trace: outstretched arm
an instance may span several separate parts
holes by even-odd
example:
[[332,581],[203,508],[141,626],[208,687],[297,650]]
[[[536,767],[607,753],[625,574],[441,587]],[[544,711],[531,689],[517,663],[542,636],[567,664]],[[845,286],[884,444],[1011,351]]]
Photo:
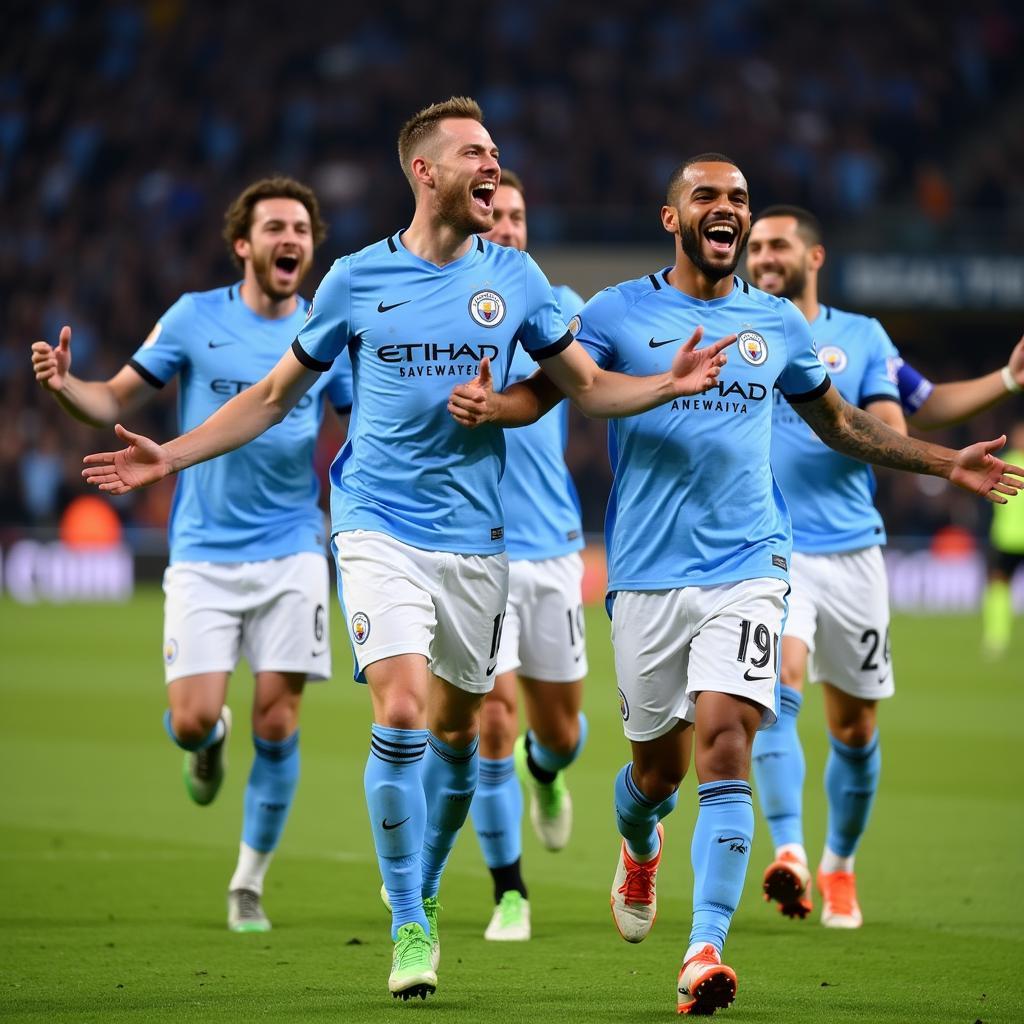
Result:
[[917,412],[911,416],[911,422],[915,427],[923,429],[935,429],[961,422],[1001,402],[1014,393],[1024,391],[1024,336],[1012,350],[1007,366],[983,376],[967,380],[936,384],[932,392]]
[[1015,495],[1024,485],[1024,468],[1007,464],[992,454],[1005,444],[1005,437],[993,441],[981,442],[957,451],[905,436],[890,428],[877,417],[846,402],[833,386],[824,395],[812,401],[797,403],[794,407],[820,438],[832,448],[854,458],[877,465],[941,477],[962,488],[996,503],[1005,503],[1007,495]]
[[482,362],[480,375],[468,384],[456,387],[450,396],[449,411],[459,423],[470,428],[489,421],[504,427],[524,426],[535,421],[566,395],[586,416],[604,419],[635,415],[678,397],[702,393],[713,387],[726,360],[725,349],[736,341],[736,335],[729,335],[701,349],[696,347],[703,336],[703,328],[698,327],[688,341],[679,348],[668,372],[641,377],[605,370],[598,366],[583,346],[574,341],[560,353],[541,361],[542,372],[515,384],[500,394],[493,391],[489,367]]
[[31,347],[31,361],[36,380],[43,389],[51,393],[59,404],[74,418],[94,427],[110,426],[122,416],[141,406],[153,390],[131,366],[125,366],[113,377],[106,381],[84,381],[71,374],[71,326],[64,326],[60,333],[58,346],[54,347],[45,341],[35,341]]
[[170,474],[238,448],[284,418],[320,374],[306,368],[289,349],[267,376],[226,403],[195,429],[162,445],[142,436],[130,433],[119,424],[115,426],[116,434],[130,446],[120,451],[85,456],[83,475],[88,482],[113,494],[121,494],[152,483]]

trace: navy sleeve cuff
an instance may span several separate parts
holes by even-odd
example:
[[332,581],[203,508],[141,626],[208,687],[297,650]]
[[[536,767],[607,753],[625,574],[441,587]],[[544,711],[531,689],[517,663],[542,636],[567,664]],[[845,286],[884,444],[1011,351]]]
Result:
[[318,372],[326,372],[330,370],[333,364],[333,360],[329,362],[324,362],[316,359],[306,353],[299,343],[298,338],[292,342],[291,350],[300,363],[308,369]]
[[134,358],[129,360],[128,365],[136,371],[144,381],[153,387],[159,389],[163,388],[166,382],[159,378]]
[[567,331],[558,341],[539,350],[527,350],[529,355],[537,362],[554,356],[565,350],[574,340],[572,334]]
[[351,412],[352,406],[350,403],[349,405],[341,406],[336,405],[332,407],[339,416],[348,416]]
[[866,396],[860,402],[860,408],[865,408],[872,403],[885,401],[900,405],[900,401],[898,397],[890,394],[880,393]]
[[830,377],[826,374],[820,385],[810,391],[798,394],[791,395],[783,393],[784,396],[790,404],[798,404],[815,400],[823,396],[829,390],[832,385]]

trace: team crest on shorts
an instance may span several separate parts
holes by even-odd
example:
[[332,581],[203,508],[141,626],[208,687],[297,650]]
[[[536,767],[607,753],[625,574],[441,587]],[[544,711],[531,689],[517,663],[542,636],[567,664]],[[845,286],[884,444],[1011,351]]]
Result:
[[839,373],[846,369],[848,362],[848,358],[844,350],[834,345],[825,345],[818,352],[819,361],[832,373]]
[[768,356],[768,349],[765,339],[756,331],[747,329],[741,332],[738,337],[737,347],[742,358],[750,365],[759,366],[765,362]]
[[569,322],[567,326],[570,333],[574,339],[578,334],[582,326],[580,315],[575,315]]
[[629,705],[624,693],[620,687],[617,691],[619,699],[619,703],[620,713],[623,721],[628,721],[629,717]]
[[166,641],[164,645],[163,654],[166,666],[173,664],[177,657],[179,650],[178,644],[176,640],[172,638]]
[[496,292],[489,290],[482,290],[474,294],[469,301],[469,311],[472,318],[478,325],[489,328],[497,327],[503,320],[506,310],[505,300]]
[[351,623],[351,630],[354,642],[361,645],[366,642],[370,633],[370,621],[367,615],[361,611],[352,616]]

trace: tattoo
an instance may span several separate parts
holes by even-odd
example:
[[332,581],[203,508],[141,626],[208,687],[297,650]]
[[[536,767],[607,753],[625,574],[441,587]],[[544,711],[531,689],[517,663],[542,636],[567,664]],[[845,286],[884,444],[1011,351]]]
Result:
[[794,405],[795,409],[822,440],[833,449],[858,460],[885,467],[931,475],[943,476],[944,461],[939,447],[907,437],[890,428],[875,416],[848,403],[832,388],[820,399]]

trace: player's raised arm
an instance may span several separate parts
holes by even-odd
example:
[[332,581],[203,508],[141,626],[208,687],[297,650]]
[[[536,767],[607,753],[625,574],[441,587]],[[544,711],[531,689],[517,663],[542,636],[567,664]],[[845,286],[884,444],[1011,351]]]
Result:
[[131,434],[119,424],[115,428],[119,437],[129,443],[129,447],[120,451],[88,455],[84,459],[83,477],[101,490],[117,495],[151,484],[168,475],[240,447],[282,419],[295,405],[322,371],[309,369],[289,349],[267,376],[226,403],[196,428],[162,445],[140,435]]
[[61,329],[58,345],[54,347],[42,340],[34,342],[31,347],[31,362],[36,381],[75,419],[95,427],[110,426],[125,414],[139,407],[152,392],[138,372],[127,365],[107,381],[85,381],[70,374],[72,328],[66,325]]
[[921,429],[935,429],[961,422],[1021,391],[1024,390],[1024,337],[1022,337],[1011,352],[1007,365],[998,370],[976,378],[946,383],[935,384],[929,396],[910,417],[912,425]]
[[877,465],[941,477],[966,490],[1000,504],[1024,487],[1024,468],[1006,463],[993,455],[1005,444],[1005,437],[978,443],[957,451],[905,436],[890,428],[877,417],[846,402],[834,387],[829,386],[823,395],[809,401],[795,402],[794,408],[826,444],[848,456]]

